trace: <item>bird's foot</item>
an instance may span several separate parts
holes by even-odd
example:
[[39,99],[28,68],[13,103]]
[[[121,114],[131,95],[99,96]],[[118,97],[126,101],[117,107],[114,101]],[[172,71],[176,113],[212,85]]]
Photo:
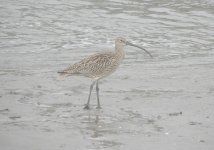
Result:
[[90,110],[88,109],[90,109],[89,105],[85,105],[84,109]]
[[97,106],[96,109],[101,109],[101,106]]

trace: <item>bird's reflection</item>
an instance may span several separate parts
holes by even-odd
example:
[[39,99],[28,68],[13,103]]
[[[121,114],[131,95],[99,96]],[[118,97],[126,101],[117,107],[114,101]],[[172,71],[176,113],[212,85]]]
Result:
[[100,110],[94,110],[96,111],[92,110],[87,110],[88,117],[87,120],[88,118],[88,123],[93,124],[98,124],[100,119],[99,120],[101,112]]
[[118,129],[112,121],[112,117],[106,114],[104,111],[100,110],[88,110],[86,111],[87,117],[84,121],[86,125],[84,132],[85,135],[86,133],[89,137],[89,139],[93,141],[94,145],[93,144],[93,149],[100,149],[100,147],[104,148],[108,148],[118,146],[123,144],[119,142],[111,139],[106,139],[105,137],[109,135],[116,134],[114,135],[118,134]]
[[87,131],[90,135],[90,137],[94,139],[100,137],[104,136],[103,135],[102,131],[103,133],[103,131],[102,127],[105,126],[105,123],[100,121],[100,117],[102,116],[101,114],[103,113],[99,110],[87,110],[87,116],[86,127]]

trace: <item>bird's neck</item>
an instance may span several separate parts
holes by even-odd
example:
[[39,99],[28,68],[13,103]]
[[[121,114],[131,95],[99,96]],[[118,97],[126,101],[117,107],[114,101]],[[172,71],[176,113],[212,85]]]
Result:
[[115,52],[117,57],[120,58],[121,62],[122,61],[125,55],[124,47],[123,46],[119,47],[121,46],[116,46],[115,48]]

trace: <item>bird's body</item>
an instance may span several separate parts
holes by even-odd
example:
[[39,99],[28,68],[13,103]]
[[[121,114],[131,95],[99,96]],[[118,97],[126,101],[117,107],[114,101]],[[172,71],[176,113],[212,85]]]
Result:
[[82,75],[91,78],[95,80],[98,80],[107,76],[114,72],[122,61],[124,57],[124,51],[120,51],[122,52],[110,52],[98,53],[85,58],[79,62],[76,63],[70,66],[64,70],[59,73],[66,75],[64,76],[75,75]]
[[97,97],[98,108],[100,108],[99,95],[99,93],[98,80],[103,78],[109,75],[115,71],[121,63],[124,58],[125,54],[124,49],[123,49],[125,45],[129,45],[137,47],[142,49],[148,53],[151,57],[151,55],[149,52],[142,48],[129,42],[128,42],[123,38],[117,38],[115,42],[115,51],[109,52],[97,53],[88,57],[87,57],[79,62],[76,63],[63,70],[58,72],[59,73],[64,76],[78,75],[82,75],[90,78],[94,80],[90,87],[90,91],[87,104],[86,104],[85,108],[89,110],[89,104],[90,100],[91,92],[95,83],[96,83],[96,87]]

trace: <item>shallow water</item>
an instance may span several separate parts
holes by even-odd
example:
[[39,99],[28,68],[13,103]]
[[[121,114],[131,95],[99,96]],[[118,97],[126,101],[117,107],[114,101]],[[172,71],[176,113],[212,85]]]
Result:
[[[199,150],[203,149],[210,150],[214,148],[213,140],[214,132],[213,108],[214,86],[214,19],[214,0],[195,1],[191,0],[183,1],[151,1],[109,0],[104,2],[100,1],[52,0],[44,1],[22,0],[12,1],[0,0],[0,149],[8,150],[23,149],[33,150],[58,149],[68,150],[73,149],[79,150],[88,149],[118,149],[122,150],[139,149],[162,149]],[[121,36],[134,43],[142,46],[152,53],[153,59],[143,52],[131,47],[126,47],[126,58],[117,71],[107,78],[102,80],[100,86],[101,110],[96,109],[96,96],[93,92],[91,110],[83,110],[83,106],[87,100],[91,80],[81,77],[73,77],[63,80],[59,79],[56,72],[92,53],[114,49],[114,38]]]

